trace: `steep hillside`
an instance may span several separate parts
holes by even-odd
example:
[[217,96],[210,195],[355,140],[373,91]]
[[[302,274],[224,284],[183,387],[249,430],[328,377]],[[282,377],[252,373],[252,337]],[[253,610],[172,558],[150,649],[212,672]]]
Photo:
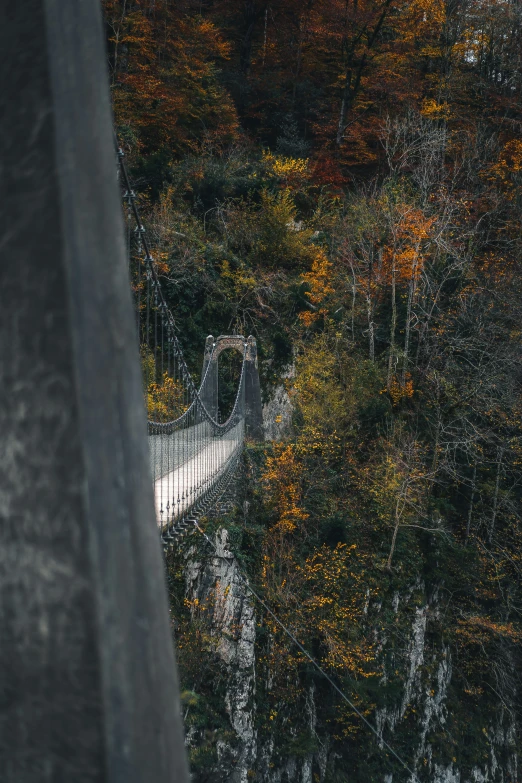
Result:
[[[195,780],[324,783],[412,780],[381,740],[385,740],[422,781],[433,783],[516,783],[520,777],[522,635],[521,400],[522,8],[516,0],[250,0],[152,1],[104,0],[116,122],[152,233],[164,289],[182,330],[187,358],[197,374],[206,334],[235,333],[256,335],[270,442],[248,448],[235,512],[206,522],[222,558],[194,537],[168,560],[173,615],[184,693],[185,724]],[[265,601],[376,730],[377,738],[304,656],[262,605],[253,601],[238,574],[244,573]],[[233,365],[222,372],[223,405],[233,384]]]

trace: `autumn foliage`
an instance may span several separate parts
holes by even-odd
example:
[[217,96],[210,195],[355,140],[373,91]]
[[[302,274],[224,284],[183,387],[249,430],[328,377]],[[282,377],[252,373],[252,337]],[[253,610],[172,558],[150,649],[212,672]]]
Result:
[[[452,671],[446,724],[431,725],[426,740],[433,752],[416,760],[427,781],[435,779],[434,764],[457,764],[463,779],[484,779],[495,733],[491,726],[503,726],[503,779],[515,783],[510,765],[520,733],[522,571],[521,228],[522,190],[522,24],[520,4],[511,0],[185,0],[181,2],[104,0],[110,69],[117,129],[140,189],[163,284],[194,376],[199,373],[202,347],[207,333],[254,333],[258,339],[264,398],[276,400],[271,443],[247,451],[248,504],[227,521],[244,565],[263,597],[343,688],[357,708],[391,736],[384,714],[397,716],[393,736],[404,754],[413,757],[412,737],[419,736],[422,711],[412,696],[402,705],[414,622],[426,621],[426,653],[421,673],[423,694],[437,700],[439,660]],[[383,780],[389,772],[376,745],[361,753],[362,723],[317,677],[271,616],[259,609],[256,698],[263,707],[259,730],[283,756],[320,752],[303,727],[309,689],[317,689],[318,725],[337,762],[316,780]],[[189,714],[217,718],[220,709],[193,658],[207,655],[212,676],[219,677],[215,629],[210,633],[204,609],[181,604],[179,635]],[[168,378],[147,377],[147,356],[143,356],[149,411],[160,419],[165,401],[180,393]],[[198,753],[211,745],[202,741],[193,757],[201,780],[218,762]]]

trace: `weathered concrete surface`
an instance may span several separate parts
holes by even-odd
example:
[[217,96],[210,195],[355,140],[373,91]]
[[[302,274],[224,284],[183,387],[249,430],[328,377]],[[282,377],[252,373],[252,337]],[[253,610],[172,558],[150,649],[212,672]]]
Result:
[[117,186],[101,15],[98,0],[68,3],[51,0],[3,1],[0,5],[0,381],[0,773],[2,783],[182,781],[186,779],[173,651],[168,619],[162,561],[156,527],[136,338],[124,252],[124,239]]

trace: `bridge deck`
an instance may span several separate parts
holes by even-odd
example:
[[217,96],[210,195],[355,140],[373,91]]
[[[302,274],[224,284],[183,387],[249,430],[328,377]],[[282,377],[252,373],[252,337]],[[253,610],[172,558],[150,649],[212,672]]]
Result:
[[201,449],[203,444],[211,438],[213,433],[209,424],[205,422],[183,428],[171,434],[148,435],[152,476],[155,481],[181,466],[194,456]]
[[194,446],[184,450],[183,461],[180,455],[182,447],[178,444],[171,445],[171,466],[174,462],[176,467],[163,475],[161,470],[155,481],[155,500],[157,521],[160,527],[178,519],[193,506],[195,502],[205,494],[221,475],[242,441],[238,436],[241,425],[237,425],[221,438],[211,438],[201,447]]

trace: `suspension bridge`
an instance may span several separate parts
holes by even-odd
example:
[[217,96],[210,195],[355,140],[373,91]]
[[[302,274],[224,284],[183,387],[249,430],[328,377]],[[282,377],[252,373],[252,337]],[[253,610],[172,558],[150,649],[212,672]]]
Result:
[[[120,180],[128,227],[128,258],[146,390],[153,388],[155,401],[146,394],[148,405],[148,435],[151,471],[154,488],[156,519],[165,549],[193,528],[198,516],[211,510],[229,488],[237,471],[245,439],[263,440],[263,428],[256,340],[250,335],[247,340],[241,335],[208,336],[205,344],[200,385],[196,385],[184,359],[183,351],[176,333],[176,322],[166,300],[139,209],[137,196],[130,180],[122,147],[117,145]],[[240,352],[241,363],[234,403],[225,421],[220,420],[218,385],[220,356],[226,349]]]

